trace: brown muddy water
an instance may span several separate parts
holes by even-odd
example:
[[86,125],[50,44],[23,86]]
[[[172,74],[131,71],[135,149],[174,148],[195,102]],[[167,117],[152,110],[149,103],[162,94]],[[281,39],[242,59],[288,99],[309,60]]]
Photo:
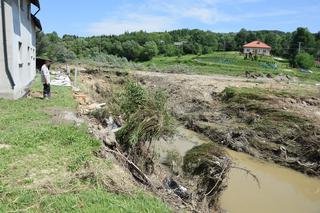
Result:
[[260,188],[253,178],[244,172],[237,169],[231,169],[229,176],[228,187],[221,197],[221,207],[231,213],[248,213],[252,212],[267,213],[320,213],[320,179],[312,178],[290,169],[286,168],[270,163],[256,159],[243,153],[240,153],[229,150],[226,152],[236,164],[253,172],[258,178],[260,182]]
[[[260,183],[260,187],[252,177],[245,172],[238,169],[231,169],[228,182],[228,187],[220,199],[221,207],[229,213],[316,213],[320,213],[320,179],[312,178],[290,169],[283,167],[254,158],[246,154],[236,152],[226,149],[226,152],[236,165],[236,166],[248,169],[258,177]],[[210,142],[207,138],[192,131],[179,127],[177,135],[169,142],[161,141],[155,145],[160,154],[160,159],[165,157],[165,153],[169,150],[175,150],[183,157],[187,151],[195,146]]]

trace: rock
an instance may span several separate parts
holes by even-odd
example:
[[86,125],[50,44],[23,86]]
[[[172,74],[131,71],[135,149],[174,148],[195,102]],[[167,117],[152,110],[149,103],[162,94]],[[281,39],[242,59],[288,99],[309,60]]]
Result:
[[103,139],[104,146],[105,145],[108,147],[116,147],[116,143],[117,145],[116,141],[111,138],[107,136],[104,136]]
[[11,146],[6,144],[0,144],[0,149],[7,149],[11,148]]

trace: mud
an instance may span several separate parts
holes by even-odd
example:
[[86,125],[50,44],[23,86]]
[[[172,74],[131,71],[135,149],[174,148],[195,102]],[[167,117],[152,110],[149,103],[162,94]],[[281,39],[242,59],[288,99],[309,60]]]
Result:
[[[197,166],[198,161],[194,163],[195,168],[189,170],[203,171],[196,174],[192,172],[187,175],[182,169],[182,159],[185,153],[194,147],[199,142],[195,139],[194,143],[188,145],[184,143],[173,145],[185,147],[178,155],[179,160],[169,161],[166,155],[163,160],[160,154],[160,160],[163,164],[156,160],[154,162],[153,170],[152,174],[146,173],[149,177],[154,188],[153,192],[171,206],[175,211],[192,212],[210,212],[214,209],[219,210],[218,200],[226,185],[225,181],[229,168],[230,162],[222,152],[216,157],[210,153],[211,161],[208,157],[208,161]],[[115,93],[120,91],[123,83],[128,76],[110,72],[98,73],[91,73],[84,72],[81,76],[80,80],[84,89],[79,93],[75,94],[75,98],[79,101],[79,112],[89,118],[90,131],[107,146],[110,147],[115,143],[110,143],[110,134],[115,134],[106,129],[113,126],[108,121],[111,115],[115,123],[117,118],[112,110],[113,101],[112,97]],[[102,110],[88,110],[88,106],[97,101],[102,101],[106,102],[106,107]],[[162,138],[162,140],[174,142],[178,138],[184,137],[186,141],[190,141],[189,136],[182,133],[178,130],[177,135],[172,138]],[[105,152],[101,156],[107,156],[111,154]],[[125,166],[125,162],[117,162]],[[213,146],[212,151],[217,150]],[[157,151],[159,149],[155,148],[153,150]],[[201,167],[206,164],[206,167]],[[139,168],[144,171],[142,167]],[[176,187],[170,188],[174,185]],[[204,159],[207,160],[206,156]]]
[[[247,79],[221,76],[205,76],[140,72],[136,72],[132,75],[143,84],[150,88],[161,88],[169,93],[169,103],[171,110],[177,119],[184,123],[186,127],[207,136],[213,141],[226,146],[236,151],[244,152],[256,157],[271,161],[313,176],[320,176],[320,121],[319,117],[320,101],[320,89],[313,85],[300,84],[295,82],[278,82],[271,79],[267,79],[258,83]],[[227,97],[225,88],[234,88],[235,94],[231,97]]]

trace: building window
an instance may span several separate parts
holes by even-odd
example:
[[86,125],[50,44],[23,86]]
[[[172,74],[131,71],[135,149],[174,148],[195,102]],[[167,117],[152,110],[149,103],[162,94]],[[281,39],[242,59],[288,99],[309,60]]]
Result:
[[18,42],[19,54],[19,67],[22,67],[23,66],[22,57],[23,55],[22,42]]
[[19,3],[20,1],[20,8],[23,12],[24,10],[24,0],[20,0]]

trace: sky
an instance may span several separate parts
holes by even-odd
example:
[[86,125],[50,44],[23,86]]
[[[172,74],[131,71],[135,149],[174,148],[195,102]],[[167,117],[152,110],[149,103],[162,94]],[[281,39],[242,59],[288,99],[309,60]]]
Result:
[[320,0],[138,0],[46,0],[40,0],[41,10],[37,15],[40,19],[45,33],[55,31],[61,36],[65,34],[69,34],[81,36],[121,34],[125,32],[139,31],[156,32],[183,28],[209,30],[215,32],[237,32],[242,28],[249,30],[279,30],[287,32],[292,32],[298,27],[306,27],[312,32],[316,32],[320,31]]

